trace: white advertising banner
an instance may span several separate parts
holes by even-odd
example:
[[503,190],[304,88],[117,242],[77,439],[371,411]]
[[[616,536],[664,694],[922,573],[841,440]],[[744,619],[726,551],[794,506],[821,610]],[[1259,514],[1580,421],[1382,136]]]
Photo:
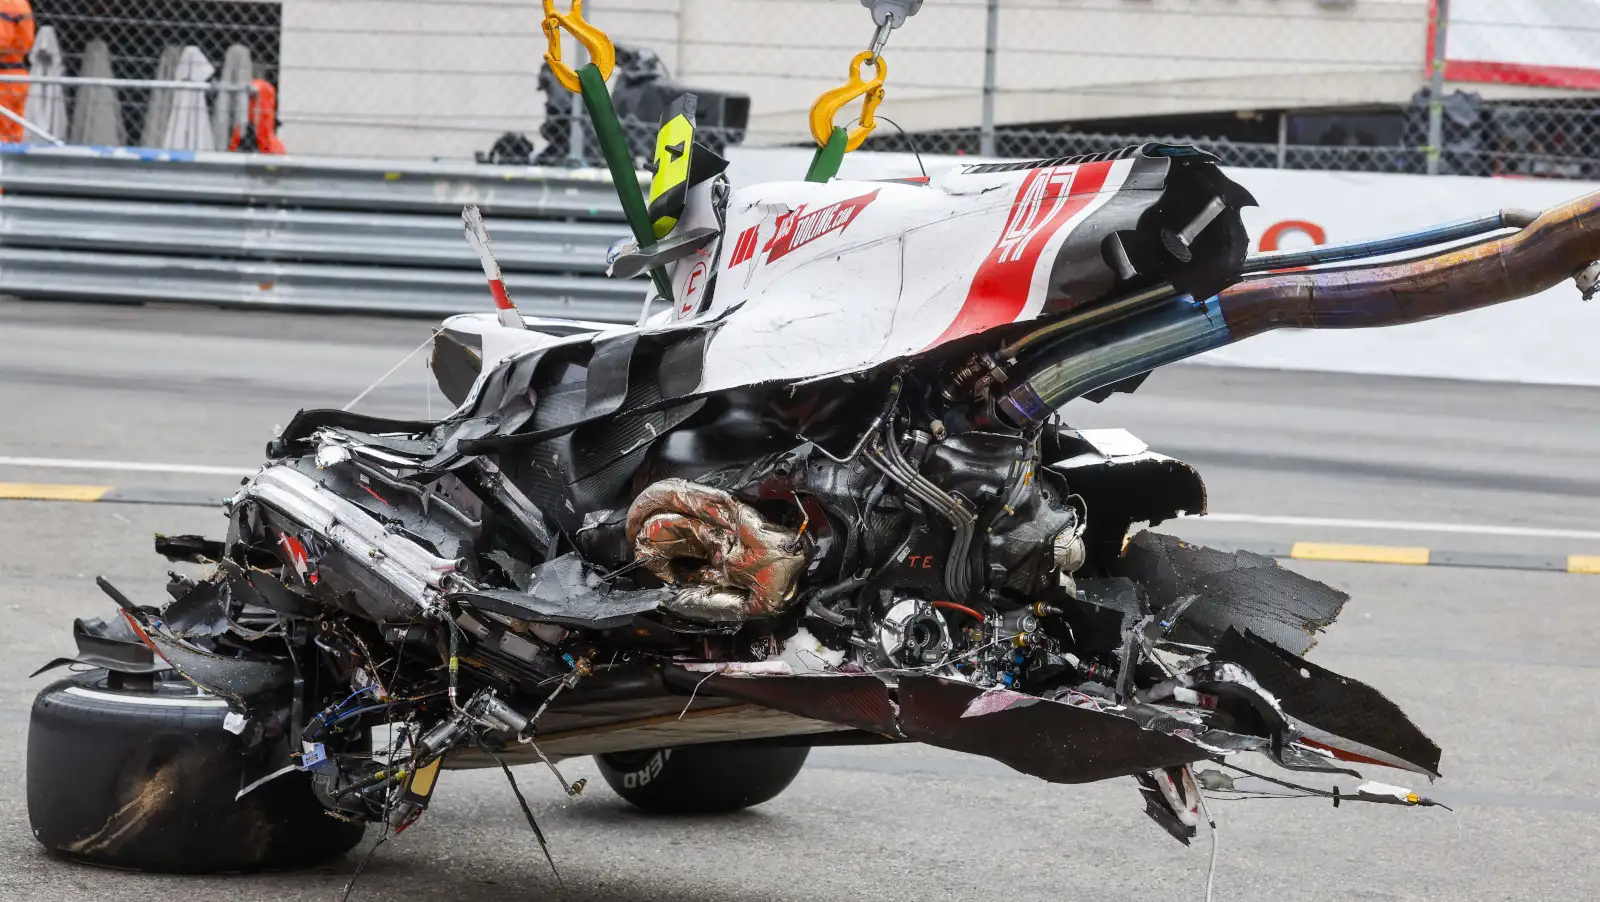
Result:
[[[1198,362],[1252,367],[1556,384],[1600,385],[1600,299],[1585,304],[1570,280],[1535,297],[1413,325],[1380,329],[1304,331],[1288,330],[1270,333],[1203,355]],[[1600,189],[1600,184],[1574,181],[1238,169],[1228,169],[1229,175],[1252,192],[1260,205],[1244,212],[1254,252],[1373,238],[1511,208],[1540,210]],[[812,155],[808,149],[730,149],[729,175],[736,185],[801,178]],[[852,179],[903,178],[920,174],[917,162],[910,154],[857,153],[848,155],[840,176]],[[980,162],[973,158],[924,156],[923,163],[931,173],[955,164]]]
[[[1445,53],[1445,77],[1448,81],[1513,84],[1586,89],[1600,89],[1600,42],[1595,41],[1595,28],[1600,19],[1600,0],[1450,0],[1446,8]],[[1432,60],[1436,30],[1430,26],[1427,60]]]
[[[1268,334],[1206,354],[1206,362],[1291,369],[1562,384],[1600,385],[1600,302],[1585,303],[1570,280],[1531,298],[1409,326],[1343,331],[1283,331]],[[1600,184],[1568,181],[1233,169],[1228,174],[1252,191],[1261,206],[1244,212],[1256,252],[1271,246],[1283,249],[1377,237],[1510,208],[1540,210],[1599,189]]]

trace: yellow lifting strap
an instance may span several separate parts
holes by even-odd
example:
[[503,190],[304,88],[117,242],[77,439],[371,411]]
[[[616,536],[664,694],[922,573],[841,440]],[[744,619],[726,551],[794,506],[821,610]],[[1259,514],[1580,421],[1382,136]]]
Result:
[[558,81],[568,90],[574,93],[581,92],[580,80],[576,72],[562,60],[561,30],[566,29],[584,48],[604,79],[610,79],[615,63],[615,48],[608,36],[600,29],[586,22],[582,16],[583,0],[572,0],[570,12],[564,14],[557,11],[554,0],[543,0],[544,19],[542,25],[548,44],[548,50],[544,57]]
[[[864,97],[858,126],[849,129],[846,150],[855,151],[876,127],[875,111],[884,98],[884,83],[887,73],[887,65],[881,54],[868,49],[855,56],[850,63],[850,79],[842,86],[826,91],[818,96],[811,109],[809,118],[810,130],[819,147],[826,147],[834,127],[834,120],[841,108],[858,97]],[[861,66],[870,61],[874,68],[874,77],[869,81],[861,79]]]

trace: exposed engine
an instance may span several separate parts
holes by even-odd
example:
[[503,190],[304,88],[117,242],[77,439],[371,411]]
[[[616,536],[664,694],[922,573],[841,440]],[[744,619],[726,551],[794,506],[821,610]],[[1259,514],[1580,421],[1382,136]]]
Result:
[[[802,592],[785,583],[799,620],[825,645],[866,671],[907,668],[968,680],[979,686],[1020,685],[1031,671],[1036,681],[1064,674],[1077,659],[1062,650],[1072,637],[1061,611],[1078,599],[1072,576],[1086,561],[1084,501],[1070,492],[1063,476],[1041,465],[1042,430],[1029,433],[970,430],[953,435],[941,420],[914,422],[896,403],[903,389],[896,381],[888,409],[844,456],[835,455],[810,441],[746,467],[704,474],[701,479],[754,505],[764,506],[797,537],[779,549],[803,564],[807,579]],[[671,606],[681,611],[687,591]]]

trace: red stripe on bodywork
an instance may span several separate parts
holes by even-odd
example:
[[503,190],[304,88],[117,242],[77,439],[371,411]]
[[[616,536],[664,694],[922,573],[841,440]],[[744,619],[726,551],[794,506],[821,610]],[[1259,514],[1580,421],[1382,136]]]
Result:
[[758,227],[752,226],[740,234],[736,242],[733,254],[729,266],[732,267],[737,266],[751,258],[754,254],[758,240]]
[[504,286],[503,281],[499,279],[491,279],[488,283],[495,306],[500,310],[515,309]]
[[1337,759],[1353,763],[1360,763],[1390,767],[1395,766],[1390,762],[1381,761],[1306,738],[1302,737],[1295,742],[1327,751]]
[[166,661],[164,656],[137,620],[126,609],[118,610],[138,638],[144,644],[158,657]]
[[975,274],[965,302],[952,323],[928,347],[932,347],[1017,320],[1027,303],[1034,273],[1044,247],[1066,222],[1083,210],[1104,185],[1113,163],[1109,161],[1070,167],[1050,167],[1030,170],[1016,194],[1004,231]]

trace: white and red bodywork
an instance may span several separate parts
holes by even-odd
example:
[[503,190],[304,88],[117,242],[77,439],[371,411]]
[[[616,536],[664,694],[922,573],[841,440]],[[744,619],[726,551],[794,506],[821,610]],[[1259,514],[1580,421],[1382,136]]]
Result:
[[687,231],[710,226],[721,233],[715,242],[667,267],[676,302],[635,327],[588,324],[594,331],[560,337],[544,334],[532,319],[528,331],[500,330],[491,315],[454,316],[445,328],[482,335],[483,372],[506,359],[564,343],[615,338],[629,332],[704,331],[708,333],[697,395],[768,382],[801,382],[860,371],[993,329],[1060,313],[1100,300],[1117,284],[1113,268],[1105,261],[1101,245],[1111,233],[1132,228],[1163,195],[1170,160],[1133,149],[1116,159],[1080,158],[1072,161],[957,167],[926,180],[890,181],[775,182],[734,190],[719,218],[707,182],[692,188],[678,228]]
[[1127,159],[984,174],[953,170],[925,184],[837,181],[825,184],[790,182],[757,185],[733,193],[718,256],[718,283],[709,304],[695,305],[689,296],[651,325],[720,319],[707,353],[703,391],[756,382],[816,377],[849,372],[1079,303],[1052,278],[1065,245],[1119,191],[1135,161]]

